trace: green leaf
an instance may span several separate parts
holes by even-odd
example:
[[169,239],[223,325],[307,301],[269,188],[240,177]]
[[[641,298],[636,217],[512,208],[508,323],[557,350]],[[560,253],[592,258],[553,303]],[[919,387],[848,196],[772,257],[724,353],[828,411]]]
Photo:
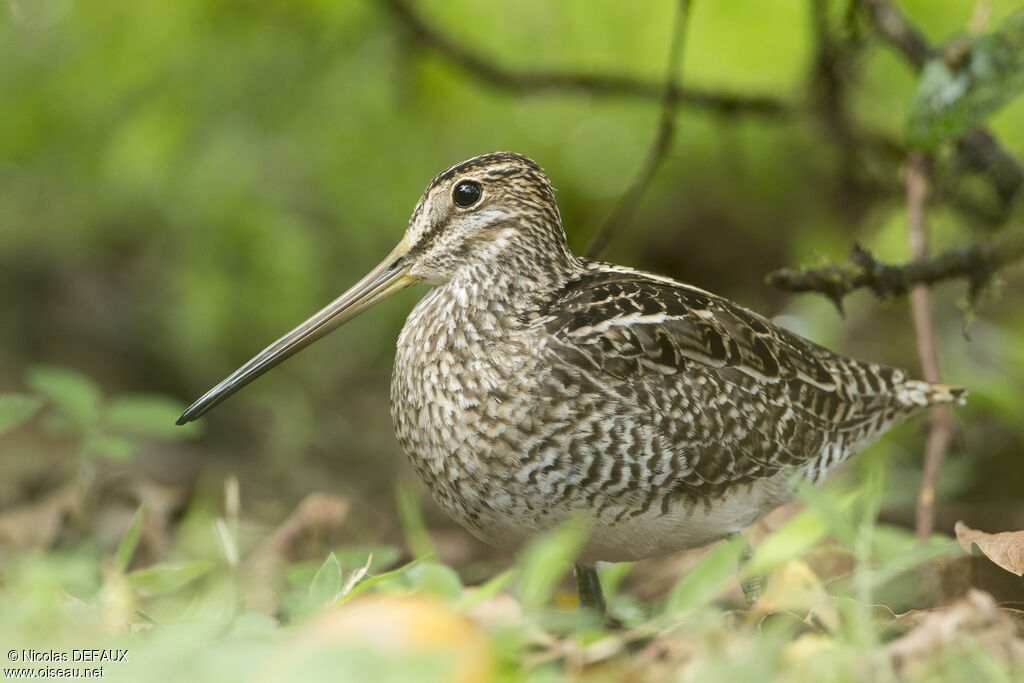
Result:
[[230,635],[236,638],[243,639],[271,637],[280,625],[276,619],[268,615],[256,612],[247,612],[239,615],[232,621]]
[[114,565],[117,572],[124,572],[128,567],[137,547],[140,536],[145,515],[145,503],[142,503],[137,510],[132,519],[128,529],[119,544],[114,556]]
[[855,548],[860,537],[854,520],[853,503],[859,499],[863,500],[868,480],[864,481],[857,491],[847,495],[838,497],[822,490],[808,482],[800,480],[796,484],[796,491],[798,496],[825,524],[830,535],[841,544],[850,549]]
[[205,581],[201,589],[193,592],[188,608],[183,616],[188,619],[204,620],[222,624],[229,624],[237,613],[240,603],[237,576],[231,572],[218,572],[210,575],[209,579]]
[[126,575],[129,585],[140,592],[151,595],[158,595],[174,592],[207,573],[215,566],[213,562],[207,561],[188,561],[179,563],[164,563],[133,571]]
[[421,557],[435,554],[434,544],[422,516],[422,511],[415,490],[402,480],[396,484],[395,493],[399,517],[410,548],[414,556]]
[[0,436],[32,417],[43,403],[39,398],[21,394],[0,394]]
[[130,441],[121,437],[102,435],[97,435],[87,439],[85,443],[85,451],[88,456],[101,458],[117,462],[125,462],[132,459],[136,450]]
[[101,395],[95,383],[80,373],[57,367],[41,365],[32,367],[28,373],[27,382],[31,389],[45,398],[81,432],[91,428],[98,420]]
[[372,557],[372,561],[369,567],[369,572],[377,572],[385,570],[396,562],[401,555],[400,549],[396,546],[384,544],[373,544],[369,545],[354,545],[335,548],[333,550],[343,570],[352,570],[362,568],[366,563],[367,557]]
[[405,575],[411,586],[426,593],[449,600],[456,600],[461,594],[463,586],[461,580],[456,572],[448,566],[435,562],[425,562],[410,569]]
[[384,584],[403,576],[407,572],[424,561],[424,558],[418,558],[407,564],[390,571],[363,580],[359,582],[347,593],[339,601],[344,602],[354,597],[363,591],[375,585]]
[[332,552],[314,575],[309,588],[309,606],[313,608],[323,607],[331,604],[338,598],[342,585],[341,567],[336,555]]
[[631,562],[616,562],[599,567],[599,574],[600,580],[606,599],[610,601],[616,595],[621,584],[635,564]]
[[828,525],[816,510],[805,509],[787,521],[763,540],[755,549],[751,559],[744,568],[744,575],[753,575],[762,574],[774,570],[818,545],[828,535]]
[[911,103],[907,124],[907,138],[910,145],[926,150],[932,149],[944,141],[957,138],[983,123],[984,119],[1017,96],[1024,88],[1024,9],[1009,16],[997,32],[975,37],[960,35],[947,42],[942,55],[931,60],[925,65]]
[[739,559],[746,545],[746,539],[738,537],[723,542],[711,548],[675,585],[666,602],[666,612],[671,613],[681,612],[710,602],[717,597],[728,582],[736,580]]
[[457,604],[459,609],[469,609],[486,601],[496,595],[510,583],[512,579],[516,577],[518,573],[517,568],[510,568],[493,577],[481,585],[471,589],[463,594]]
[[570,517],[561,526],[531,542],[520,555],[521,577],[519,583],[519,596],[525,607],[538,607],[548,602],[562,579],[569,570],[587,538],[589,526],[581,517]]
[[198,423],[191,423],[178,427],[175,422],[184,408],[183,404],[169,397],[158,395],[134,394],[119,396],[111,400],[105,414],[105,423],[109,428],[129,434],[170,438],[180,438],[193,435],[198,432]]

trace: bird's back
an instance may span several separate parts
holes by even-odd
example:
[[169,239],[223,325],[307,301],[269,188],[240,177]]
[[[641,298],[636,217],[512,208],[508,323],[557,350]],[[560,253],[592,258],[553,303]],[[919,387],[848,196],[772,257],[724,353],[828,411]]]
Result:
[[714,496],[720,489],[785,470],[796,470],[817,482],[844,459],[867,445],[894,424],[929,405],[962,401],[964,389],[912,380],[904,370],[853,359],[832,352],[777,325],[762,316],[716,295],[663,277],[598,262],[588,262],[587,272],[550,300],[543,323],[558,353],[564,354],[581,378],[612,389],[628,404],[659,403],[659,430],[680,453],[700,453],[699,462],[690,462],[691,493]]

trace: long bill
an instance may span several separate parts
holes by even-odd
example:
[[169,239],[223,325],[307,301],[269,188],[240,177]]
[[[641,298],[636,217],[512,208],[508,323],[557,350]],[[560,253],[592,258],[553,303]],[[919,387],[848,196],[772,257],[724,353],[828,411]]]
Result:
[[175,423],[181,425],[196,419],[264,373],[304,348],[396,292],[417,283],[420,279],[408,273],[409,267],[406,257],[408,247],[405,239],[376,267],[346,292],[262,351],[228,377],[212,388],[185,410]]

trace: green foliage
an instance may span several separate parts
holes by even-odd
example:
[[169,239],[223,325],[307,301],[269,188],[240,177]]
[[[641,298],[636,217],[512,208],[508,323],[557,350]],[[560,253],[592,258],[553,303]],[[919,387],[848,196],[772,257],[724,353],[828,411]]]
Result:
[[[851,575],[823,583],[810,573],[819,595],[809,603],[801,583],[789,583],[771,594],[778,607],[758,627],[740,626],[721,614],[724,589],[735,588],[742,538],[711,547],[681,578],[665,600],[638,618],[634,630],[611,632],[598,628],[575,632],[574,605],[561,604],[555,594],[587,532],[575,519],[535,542],[521,556],[517,565],[477,587],[466,586],[452,567],[422,559],[382,573],[370,573],[374,560],[353,546],[344,562],[333,552],[303,580],[299,602],[285,607],[284,622],[246,609],[238,587],[248,582],[242,570],[195,556],[183,546],[174,549],[178,559],[124,573],[138,544],[145,512],[138,509],[113,556],[107,559],[85,551],[29,557],[1,576],[7,590],[0,592],[0,636],[13,647],[35,647],[40,637],[54,650],[86,639],[91,647],[128,647],[131,663],[109,671],[107,677],[158,680],[203,679],[252,671],[269,679],[335,680],[351,675],[398,681],[447,680],[464,668],[501,680],[559,680],[587,675],[569,673],[570,661],[591,661],[605,671],[637,673],[652,665],[630,643],[641,642],[670,658],[688,652],[682,663],[704,680],[721,681],[754,678],[868,680],[881,664],[877,635],[893,617],[871,606],[876,588],[897,575],[926,568],[931,561],[951,551],[948,538],[922,546],[906,531],[873,523],[875,484],[869,480],[854,489],[826,491],[825,498],[844,501],[822,513],[820,501],[766,539],[761,568],[782,567],[769,578],[776,582],[791,562],[801,563],[822,550],[821,544],[792,546],[801,528],[820,540],[822,524],[828,534],[859,527],[853,547],[835,546],[829,552],[860,554]],[[953,681],[983,674],[999,680],[1010,672],[985,646],[957,645],[932,658],[926,669],[933,678]],[[212,538],[195,548],[217,544],[215,525],[200,511],[194,527]],[[829,627],[808,633],[806,624],[792,615],[809,609]],[[868,601],[862,600],[860,575],[870,578]],[[560,613],[568,619],[559,627],[549,617]],[[512,594],[503,594],[517,575],[521,579]],[[522,609],[501,616],[511,601]],[[466,614],[491,614],[479,622]]]
[[511,568],[495,575],[481,585],[476,587],[470,592],[464,592],[457,604],[460,609],[465,610],[472,608],[494,598],[514,580],[518,572],[516,568]]
[[804,554],[821,543],[828,533],[828,525],[814,509],[805,509],[787,521],[759,544],[755,549],[753,555],[745,568],[747,574],[756,575],[777,569],[787,562]]
[[342,572],[340,564],[335,554],[331,553],[313,577],[309,587],[309,603],[315,607],[324,607],[332,604],[341,596],[342,582]]
[[162,563],[129,572],[126,576],[129,585],[143,596],[151,596],[172,593],[181,589],[211,571],[214,567],[214,563],[203,560],[195,560],[176,563]]
[[746,546],[746,541],[738,537],[734,537],[711,548],[676,584],[666,601],[665,609],[668,614],[680,613],[706,604],[718,596],[728,582],[734,581],[739,567],[739,561]]
[[56,428],[81,433],[89,432],[99,420],[101,407],[101,393],[95,383],[80,373],[71,370],[49,366],[35,366],[28,371],[27,384],[35,392],[46,399],[55,409],[57,419],[51,422]]
[[398,515],[408,543],[414,555],[418,557],[423,557],[435,554],[434,545],[424,521],[419,500],[414,489],[407,482],[399,481],[395,487],[395,495]]
[[355,545],[336,548],[332,551],[343,570],[352,570],[361,568],[369,562],[368,570],[374,574],[393,566],[401,554],[401,550],[397,546],[376,544],[367,546]]
[[0,394],[0,437],[35,414],[44,406],[48,407],[45,424],[51,434],[74,437],[79,442],[79,453],[86,459],[97,459],[122,463],[131,460],[136,453],[139,441],[146,439],[179,440],[195,436],[200,430],[194,423],[180,428],[173,423],[185,406],[179,401],[162,395],[121,395],[105,399],[96,383],[81,373],[69,369],[37,364],[29,369],[26,376],[26,383],[35,395],[13,394]]
[[42,404],[42,400],[36,397],[19,394],[0,394],[0,436],[16,427],[31,418],[38,410]]
[[137,548],[145,516],[145,504],[141,504],[133,516],[130,526],[121,540],[114,555],[114,567],[115,571],[123,573],[128,567]]
[[917,147],[929,150],[944,142],[958,138],[984,122],[986,118],[1024,91],[1024,9],[1006,18],[998,31],[978,36],[959,35],[949,40],[941,56],[931,59],[925,66],[911,104],[907,127],[908,142]]
[[438,597],[447,601],[455,601],[462,595],[463,585],[457,573],[448,566],[434,562],[422,562],[411,568],[404,575],[411,587],[420,592]]
[[197,428],[194,422],[179,426],[174,423],[184,407],[180,402],[166,396],[154,395],[122,395],[112,398],[106,408],[105,421],[107,428],[132,435],[156,437],[166,439],[181,439],[197,434]]
[[558,585],[569,570],[587,537],[588,527],[585,521],[577,517],[570,517],[556,529],[530,542],[520,555],[520,573],[518,583],[518,597],[527,608],[539,607],[550,599]]

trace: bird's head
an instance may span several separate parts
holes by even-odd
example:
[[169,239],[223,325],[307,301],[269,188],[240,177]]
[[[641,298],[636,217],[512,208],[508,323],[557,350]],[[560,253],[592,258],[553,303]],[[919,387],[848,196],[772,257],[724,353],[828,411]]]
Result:
[[428,284],[440,285],[460,275],[480,269],[514,268],[520,260],[536,261],[552,254],[564,258],[565,240],[552,188],[542,169],[532,160],[514,153],[498,152],[469,159],[439,174],[427,187],[414,210],[404,239],[397,250],[405,249],[404,257],[410,276]]
[[255,356],[251,360],[205,394],[179,417],[178,424],[191,422],[271,368],[397,291],[418,283],[441,285],[461,277],[492,278],[496,272],[529,284],[555,276],[560,269],[577,263],[567,246],[551,186],[541,167],[531,160],[515,153],[499,152],[471,158],[439,174],[428,186],[417,204],[403,239],[379,265],[342,295]]

